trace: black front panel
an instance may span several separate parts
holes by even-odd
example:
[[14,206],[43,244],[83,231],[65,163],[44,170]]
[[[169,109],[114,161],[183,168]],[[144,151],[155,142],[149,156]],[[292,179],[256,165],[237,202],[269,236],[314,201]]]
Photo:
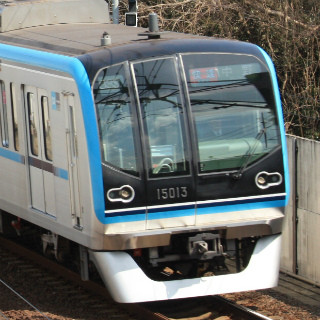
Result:
[[155,220],[186,215],[191,216],[195,214],[196,202],[230,198],[257,197],[285,192],[283,160],[277,110],[273,93],[272,81],[267,67],[260,55],[256,56],[240,53],[189,53],[181,55],[175,55],[127,62],[101,69],[94,81],[94,93],[99,124],[107,210],[137,209],[146,210],[148,217]]

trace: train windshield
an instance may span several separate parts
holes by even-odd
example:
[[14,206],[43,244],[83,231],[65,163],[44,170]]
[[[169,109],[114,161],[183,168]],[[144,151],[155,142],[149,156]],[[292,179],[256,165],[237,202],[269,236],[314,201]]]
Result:
[[184,109],[181,102],[181,93],[174,58],[166,58],[136,63],[134,63],[134,71],[135,79],[139,100],[143,123],[143,127],[146,137],[145,142],[148,164],[149,177],[170,176],[182,175],[188,173],[189,168],[187,158],[186,139],[184,125]]
[[194,126],[197,139],[198,163],[198,169],[200,173],[217,172],[232,170],[241,170],[273,150],[280,144],[279,128],[277,122],[272,86],[269,73],[266,68],[257,58],[247,55],[221,54],[190,54],[182,56]]
[[125,68],[123,64],[104,69],[99,74],[94,88],[95,100],[97,106],[98,120],[102,152],[102,158],[103,162],[119,168],[124,172],[138,176],[135,142],[134,120],[132,106],[129,94],[129,90],[125,72]]
[[139,176],[138,163],[144,163],[149,178],[190,175],[190,160],[197,164],[199,174],[242,170],[275,149],[281,144],[271,79],[266,66],[254,56],[242,54],[196,54],[182,54],[178,60],[176,56],[122,64],[105,68],[98,73],[93,87],[98,116],[103,162],[112,165],[129,174]]

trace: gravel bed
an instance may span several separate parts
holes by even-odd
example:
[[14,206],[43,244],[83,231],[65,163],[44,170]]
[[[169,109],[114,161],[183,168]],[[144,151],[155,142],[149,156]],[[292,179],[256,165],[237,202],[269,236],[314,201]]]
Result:
[[[55,320],[73,320],[120,319],[133,320],[134,316],[127,314],[119,314],[119,309],[112,307],[112,303],[105,307],[102,302],[86,293],[80,288],[71,287],[60,288],[66,284],[60,284],[55,280],[49,280],[47,275],[35,272],[35,273],[25,271],[16,265],[2,261],[0,256],[0,279],[6,282],[16,291],[42,312],[40,313],[35,310],[24,301],[18,298],[2,283],[0,283],[0,319],[3,319],[2,315],[11,320],[25,320],[29,319],[36,320],[50,319]],[[225,298],[230,299],[242,305],[246,306],[275,320],[320,320],[320,312],[319,308],[309,308],[287,297],[281,295],[272,290],[264,290],[260,291],[248,292],[224,295]],[[227,320],[228,316],[223,318]]]
[[256,291],[239,293],[227,294],[223,296],[239,304],[249,308],[275,320],[320,320],[320,300],[319,303],[319,308],[304,305],[298,301],[287,296],[279,294],[273,289],[266,290]]
[[[132,320],[135,318],[119,310],[116,303],[104,301],[99,297],[95,297],[84,291],[83,289],[72,284],[68,285],[64,280],[59,281],[57,277],[46,274],[45,271],[34,271],[22,268],[16,262],[10,263],[3,262],[0,255],[0,280],[7,284],[29,302],[32,306],[28,305],[23,299],[19,298],[0,281],[0,319],[2,320],[3,316],[13,320],[25,320],[29,319],[36,320],[50,319],[55,320],[92,320],[103,319]],[[36,307],[37,311],[32,307]]]

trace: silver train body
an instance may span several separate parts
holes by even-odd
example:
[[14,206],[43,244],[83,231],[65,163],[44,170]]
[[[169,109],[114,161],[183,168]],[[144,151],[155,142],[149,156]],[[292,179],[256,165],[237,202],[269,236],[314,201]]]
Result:
[[51,250],[58,259],[73,254],[71,248],[79,248],[82,277],[87,279],[93,264],[115,300],[121,302],[133,302],[183,298],[265,288],[275,286],[278,278],[282,222],[289,189],[284,127],[275,71],[268,55],[255,45],[234,41],[211,39],[173,33],[149,33],[145,29],[110,24],[105,1],[80,1],[14,1],[2,6],[0,42],[0,119],[1,135],[0,158],[0,190],[1,230],[6,233],[12,230],[23,237],[23,225],[35,226],[41,236],[43,251]]

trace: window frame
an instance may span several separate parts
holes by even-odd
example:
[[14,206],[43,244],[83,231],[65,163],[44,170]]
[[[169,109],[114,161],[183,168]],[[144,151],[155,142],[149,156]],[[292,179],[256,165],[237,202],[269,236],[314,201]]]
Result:
[[10,84],[11,109],[12,117],[12,127],[13,135],[14,147],[15,151],[19,151],[20,149],[19,129],[18,112],[17,108],[16,91],[16,86],[12,81]]
[[1,92],[0,105],[0,114],[1,130],[1,134],[2,146],[8,148],[9,148],[9,141],[8,122],[7,103],[6,90],[6,86],[4,81],[0,79],[0,88]]
[[36,116],[37,118],[37,112],[34,110],[37,106],[36,96],[35,93],[31,92],[27,92],[26,96],[28,112],[28,128],[29,132],[30,150],[32,155],[38,157],[39,157],[39,138],[37,121]]
[[[44,153],[46,160],[53,162],[52,153],[52,138],[51,131],[50,116],[49,97],[47,96],[42,95],[40,99],[41,104],[42,126],[42,130],[44,145]],[[46,103],[43,102],[46,101]]]

